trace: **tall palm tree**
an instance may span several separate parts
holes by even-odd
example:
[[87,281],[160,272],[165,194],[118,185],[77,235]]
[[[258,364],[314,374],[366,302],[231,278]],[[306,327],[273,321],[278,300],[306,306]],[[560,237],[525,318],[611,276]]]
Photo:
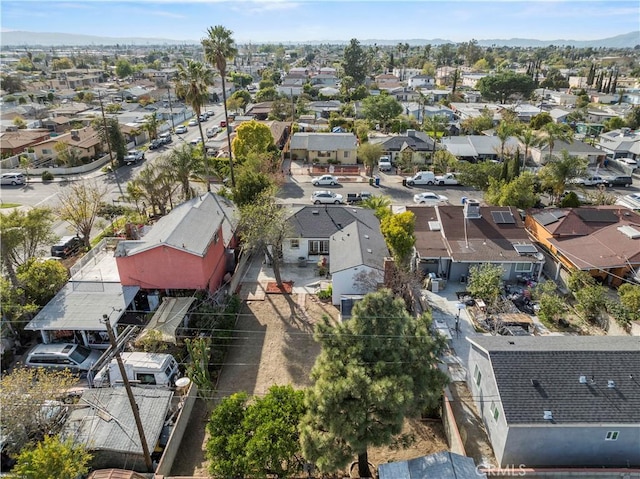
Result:
[[169,173],[172,178],[179,183],[182,190],[182,196],[185,201],[195,197],[195,191],[190,185],[190,179],[199,172],[201,172],[202,156],[198,153],[194,151],[195,149],[192,145],[184,144],[179,147],[172,150],[168,157],[167,162],[169,169]]
[[504,164],[504,153],[505,145],[507,141],[517,130],[517,125],[506,121],[502,120],[498,125],[495,130],[496,135],[500,141],[500,159]]
[[569,143],[573,143],[573,132],[568,125],[551,122],[546,124],[541,128],[542,136],[542,144],[549,146],[549,158],[552,158],[553,150],[556,141],[563,141]]
[[[207,66],[200,62],[189,60],[186,67],[178,63],[178,70],[176,88],[176,93],[179,97],[184,98],[186,103],[192,107],[196,115],[202,144],[204,149],[205,142],[205,138],[200,120],[200,116],[203,108],[208,101],[209,96],[208,91],[208,86],[213,84],[213,73]],[[211,191],[208,172],[208,162],[205,161],[205,174],[207,178],[207,192]]]
[[523,166],[522,170],[524,171],[524,167],[526,163],[529,151],[533,147],[539,146],[541,142],[541,138],[536,134],[534,130],[528,127],[524,127],[515,135],[524,147],[524,151]]
[[[232,32],[223,26],[219,25],[214,27],[210,27],[207,31],[208,36],[202,40],[205,61],[215,66],[221,76],[222,82],[222,90],[225,120],[228,126],[228,112],[226,102],[226,83],[227,61],[233,59],[237,54],[237,50],[234,45],[234,41],[232,37]],[[232,187],[235,187],[235,178],[233,164],[230,135],[228,133],[227,138],[229,155],[230,177]]]

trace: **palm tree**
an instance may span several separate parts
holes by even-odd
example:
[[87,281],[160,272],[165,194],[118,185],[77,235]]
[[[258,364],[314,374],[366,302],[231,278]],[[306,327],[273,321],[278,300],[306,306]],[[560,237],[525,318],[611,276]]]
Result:
[[500,141],[500,159],[504,164],[504,153],[505,145],[507,141],[517,130],[517,126],[515,124],[502,120],[496,128],[495,132]]
[[[228,112],[226,102],[226,74],[227,60],[234,58],[237,54],[237,50],[234,46],[234,41],[232,37],[232,32],[223,26],[219,25],[214,27],[210,27],[207,31],[208,36],[202,40],[205,60],[210,64],[215,66],[221,76],[222,82],[222,90],[225,119],[226,124],[228,125]],[[235,178],[233,165],[230,135],[227,135],[229,158],[231,186],[235,188]]]
[[151,113],[153,114],[145,115],[144,119],[145,121],[142,127],[148,133],[150,140],[156,139],[157,137],[159,124],[159,120],[157,116],[156,112]]
[[[176,89],[176,94],[180,97],[185,99],[185,102],[191,106],[196,114],[202,145],[205,145],[205,138],[200,120],[202,109],[208,101],[208,86],[213,84],[213,78],[212,71],[206,67],[203,63],[192,60],[189,60],[186,67],[178,63],[178,69]],[[208,163],[205,161],[205,174],[207,178],[207,192],[211,191],[208,172]]]
[[546,124],[541,128],[542,136],[542,144],[549,146],[549,158],[551,158],[556,141],[563,141],[569,143],[573,143],[573,133],[569,126],[551,122]]
[[185,201],[195,197],[195,191],[190,185],[190,180],[197,172],[201,172],[202,159],[201,155],[195,152],[195,148],[188,144],[185,144],[173,150],[169,155],[167,162],[169,169],[168,173],[172,178],[180,184],[182,191],[182,196]]
[[515,135],[525,148],[524,152],[523,165],[523,171],[526,164],[527,159],[529,151],[531,148],[539,146],[541,142],[541,138],[536,134],[534,130],[528,127],[524,127]]
[[562,150],[559,158],[550,158],[550,161],[540,170],[539,175],[542,181],[543,186],[549,188],[553,191],[554,199],[555,203],[564,191],[568,182],[585,174],[587,170],[587,160],[575,156],[571,156],[566,150]]
[[423,124],[423,128],[427,135],[431,136],[433,140],[433,144],[432,161],[435,154],[436,148],[436,143],[439,136],[439,133],[443,133],[446,129],[448,121],[445,115],[435,115],[434,116],[430,116],[424,119]]

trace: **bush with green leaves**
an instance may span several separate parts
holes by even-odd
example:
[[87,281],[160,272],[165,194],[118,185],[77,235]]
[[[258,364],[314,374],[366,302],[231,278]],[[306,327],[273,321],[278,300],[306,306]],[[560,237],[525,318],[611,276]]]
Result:
[[330,284],[326,289],[320,290],[317,294],[318,299],[323,300],[330,300],[332,297],[332,287]]
[[54,176],[50,171],[46,170],[42,172],[41,177],[42,181],[52,181],[54,178]]

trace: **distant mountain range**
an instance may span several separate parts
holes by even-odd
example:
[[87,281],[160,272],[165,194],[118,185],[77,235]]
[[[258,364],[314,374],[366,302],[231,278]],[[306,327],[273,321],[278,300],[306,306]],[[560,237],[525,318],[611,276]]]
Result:
[[[61,33],[32,32],[22,31],[5,31],[0,34],[0,43],[5,47],[47,46],[138,45],[181,45],[198,44],[199,40],[189,40],[181,41],[163,38],[119,37],[109,37]],[[480,46],[535,47],[543,47],[551,45],[584,48],[590,47],[595,48],[633,48],[640,45],[640,30],[608,38],[593,40],[568,40],[562,39],[545,41],[532,39],[493,39],[477,40]],[[401,43],[407,43],[411,45],[437,45],[456,42],[444,39],[408,39],[386,40],[367,39],[359,41],[363,44],[394,45]],[[346,44],[349,40],[324,40],[320,41],[294,42],[272,42],[287,44]],[[254,42],[255,44],[267,42]]]

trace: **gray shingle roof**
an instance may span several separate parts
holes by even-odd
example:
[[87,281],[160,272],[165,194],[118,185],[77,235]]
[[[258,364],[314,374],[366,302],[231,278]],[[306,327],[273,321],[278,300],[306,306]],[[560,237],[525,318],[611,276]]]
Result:
[[400,461],[380,464],[378,470],[380,479],[424,479],[428,478],[447,479],[480,479],[487,476],[477,471],[474,462],[472,458],[449,452],[440,452],[406,461]]
[[356,136],[351,133],[317,133],[297,132],[292,136],[290,148],[293,150],[326,151],[349,150],[355,150],[357,146]]
[[362,223],[361,233],[372,232],[370,233],[380,232],[379,223],[372,210],[358,207],[350,207],[327,205],[319,205],[317,206],[304,206],[294,212],[289,221],[290,225],[297,236],[303,238],[324,238],[328,239],[332,235],[355,221]]
[[358,221],[353,222],[331,236],[329,246],[331,258],[330,269],[331,274],[362,265],[381,270],[383,269],[384,259],[389,253],[384,239],[380,230],[376,230],[364,225]]
[[[543,411],[551,411],[556,424],[586,423],[627,424],[640,422],[640,337],[591,337],[559,336],[555,337],[478,337],[469,340],[488,353],[495,376],[506,421],[511,424],[543,424],[551,422],[543,418]],[[580,382],[580,376],[586,376],[586,385]],[[608,387],[608,381],[614,381],[614,387]]]
[[234,205],[224,198],[213,193],[208,193],[196,197],[176,207],[167,215],[161,218],[141,240],[133,241],[123,241],[119,243],[116,252],[116,256],[129,256],[160,245],[170,246],[183,251],[200,256],[204,256],[218,228],[222,226],[223,239],[226,244],[230,241],[237,226],[236,209]]

